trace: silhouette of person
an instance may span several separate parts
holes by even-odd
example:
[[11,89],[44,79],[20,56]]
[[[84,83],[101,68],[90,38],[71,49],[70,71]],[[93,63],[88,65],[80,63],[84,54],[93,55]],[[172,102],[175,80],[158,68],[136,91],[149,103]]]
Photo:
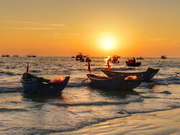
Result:
[[136,63],[136,60],[133,56],[133,62]]

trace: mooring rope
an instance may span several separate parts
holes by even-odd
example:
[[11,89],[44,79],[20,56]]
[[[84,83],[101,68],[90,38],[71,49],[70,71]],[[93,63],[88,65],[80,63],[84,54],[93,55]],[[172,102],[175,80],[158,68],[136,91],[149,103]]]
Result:
[[87,77],[86,79],[81,81],[81,83],[83,83],[87,81],[88,79]]

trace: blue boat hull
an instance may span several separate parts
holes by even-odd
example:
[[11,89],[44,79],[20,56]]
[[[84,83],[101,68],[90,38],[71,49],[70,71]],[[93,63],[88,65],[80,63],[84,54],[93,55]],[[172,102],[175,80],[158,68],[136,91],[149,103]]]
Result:
[[55,83],[51,83],[43,82],[43,78],[39,78],[29,81],[24,81],[22,78],[21,81],[22,85],[24,89],[25,94],[26,93],[33,94],[50,94],[61,93],[61,92],[66,86],[70,78],[68,75],[64,80],[63,82]]
[[122,77],[122,78],[132,75],[136,75],[136,76],[144,81],[150,81],[156,74],[159,70],[159,69],[148,68],[146,71],[138,72],[124,72],[109,70],[102,70],[103,74],[104,73],[109,77],[115,78],[116,77]]
[[87,74],[88,77],[91,81],[90,85],[91,84],[93,86],[101,88],[112,89],[118,89],[127,90],[131,90],[137,87],[141,84],[142,81],[140,80],[124,80],[124,77],[123,79],[118,77],[116,78],[103,77],[94,75],[92,74]]
[[141,64],[141,62],[131,63],[127,61],[126,62],[127,66],[140,66]]

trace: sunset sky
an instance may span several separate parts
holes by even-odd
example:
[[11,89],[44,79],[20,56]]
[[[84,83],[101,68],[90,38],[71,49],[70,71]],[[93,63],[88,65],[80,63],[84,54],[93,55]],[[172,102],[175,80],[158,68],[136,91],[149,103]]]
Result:
[[94,56],[120,55],[126,57],[138,56],[149,57],[160,57],[161,55],[165,55],[169,57],[180,57],[180,0],[0,0],[0,54],[21,55],[34,54],[38,56],[73,56],[80,52],[87,55]]

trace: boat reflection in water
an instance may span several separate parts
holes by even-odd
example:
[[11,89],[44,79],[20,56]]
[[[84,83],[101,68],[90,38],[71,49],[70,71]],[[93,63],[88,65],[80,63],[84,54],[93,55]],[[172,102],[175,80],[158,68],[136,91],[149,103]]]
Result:
[[24,99],[24,100],[28,100],[36,102],[43,102],[41,103],[46,102],[52,99],[55,100],[55,99],[62,100],[63,100],[63,98],[62,93],[54,94],[45,94],[47,95],[43,94],[39,95],[34,95],[26,93],[22,93],[22,95]]
[[124,99],[128,96],[130,95],[134,95],[139,96],[139,93],[135,91],[130,89],[131,90],[121,90],[113,89],[99,88],[92,86],[89,87],[92,89],[92,90],[97,92],[106,97],[114,99],[115,98],[120,99],[118,98]]

